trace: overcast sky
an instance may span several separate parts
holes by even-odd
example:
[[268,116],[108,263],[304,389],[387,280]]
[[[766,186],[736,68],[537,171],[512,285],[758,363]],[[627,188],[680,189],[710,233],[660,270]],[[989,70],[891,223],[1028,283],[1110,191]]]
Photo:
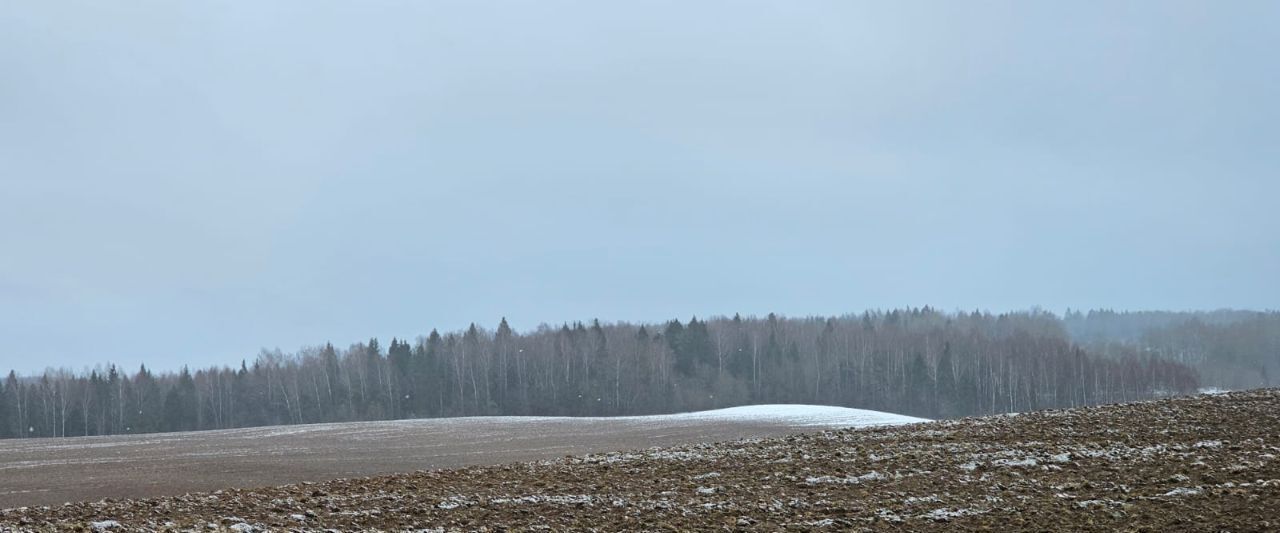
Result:
[[99,1],[16,0],[0,6],[0,368],[25,371],[108,362],[165,368],[251,360],[260,348],[413,336],[508,318],[517,329],[577,319],[649,321],[721,314],[831,314],[908,305],[1000,311],[1027,308],[1280,308],[1280,1],[1129,2],[581,1]]

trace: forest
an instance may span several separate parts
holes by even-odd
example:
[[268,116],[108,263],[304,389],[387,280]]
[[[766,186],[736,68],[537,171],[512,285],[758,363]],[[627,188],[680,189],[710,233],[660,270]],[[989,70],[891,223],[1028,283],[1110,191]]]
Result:
[[1267,386],[1280,369],[1280,314],[1246,312],[1152,315],[1105,311],[1068,312],[1062,317],[1038,310],[1012,313],[945,312],[925,307],[826,317],[719,317],[670,321],[662,324],[574,323],[517,333],[503,320],[492,330],[474,324],[463,331],[427,334],[413,339],[370,340],[339,348],[328,343],[288,353],[268,349],[236,365],[162,372],[105,365],[83,372],[55,368],[29,377],[10,372],[0,383],[0,438],[102,435],[234,428],[267,425],[481,415],[613,416],[680,412],[761,403],[812,403],[880,410],[931,418],[947,418],[1119,402],[1190,393],[1207,386]]
[[1064,324],[1072,341],[1092,352],[1108,357],[1121,358],[1138,353],[1148,353],[1195,368],[1205,387],[1236,390],[1273,386],[1275,377],[1280,377],[1280,313],[1231,310],[1221,310],[1206,312],[1170,312],[1164,311],[1118,312],[1107,310],[1096,310],[1085,313],[1068,311],[1064,317]]

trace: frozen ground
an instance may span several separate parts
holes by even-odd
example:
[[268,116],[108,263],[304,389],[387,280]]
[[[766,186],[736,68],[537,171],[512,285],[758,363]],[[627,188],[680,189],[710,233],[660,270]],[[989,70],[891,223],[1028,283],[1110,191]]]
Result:
[[[0,530],[215,531],[568,531],[1280,531],[1280,390],[1272,389],[1159,400],[1138,403],[892,426],[818,431],[792,435],[579,455],[526,462],[294,484],[250,490],[231,489],[169,497],[0,510]],[[742,427],[724,420],[747,414],[758,424],[761,412],[783,415],[792,407],[611,422],[620,431],[678,433],[690,427]],[[542,430],[564,421],[550,419],[499,426]],[[788,424],[799,418],[814,422],[815,410],[797,407]],[[577,427],[604,424],[599,420],[576,420]]]
[[478,417],[266,427],[216,431],[125,436],[0,441],[0,508],[98,499],[146,497],[234,487],[248,487],[388,473],[553,458],[566,455],[787,434],[814,429],[895,425],[924,421],[894,414],[837,407],[800,405],[762,405],[669,415],[605,418],[540,417]]

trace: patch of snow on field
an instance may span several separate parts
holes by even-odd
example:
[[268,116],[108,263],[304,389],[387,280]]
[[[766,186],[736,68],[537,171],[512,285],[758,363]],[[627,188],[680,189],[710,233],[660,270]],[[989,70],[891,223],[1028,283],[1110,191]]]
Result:
[[940,522],[945,522],[952,519],[970,515],[983,514],[988,512],[984,510],[966,509],[967,508],[951,509],[943,508],[941,509],[936,509],[927,513],[920,515],[921,517]]
[[934,503],[942,501],[937,495],[927,495],[929,496],[915,497],[910,497],[904,500],[904,505],[912,505],[924,503]]
[[809,484],[824,484],[828,483],[835,484],[856,484],[868,481],[885,479],[887,477],[876,470],[858,477],[850,476],[839,478],[831,476],[825,476],[809,477],[804,480]]
[[883,426],[909,424],[930,421],[925,419],[883,412],[830,406],[777,404],[745,406],[706,411],[666,415],[656,415],[640,417],[622,417],[622,419],[660,421],[737,422],[754,422],[779,423],[800,426],[840,428],[849,427]]
[[590,495],[527,495],[514,498],[496,498],[489,501],[493,504],[539,504],[562,505],[584,505],[589,506],[594,505],[596,498]]
[[1036,459],[1028,457],[1026,458],[1016,460],[1006,459],[999,459],[991,463],[995,466],[1006,467],[1034,467],[1038,465],[1038,463]]
[[485,416],[397,420],[393,421],[316,424],[238,430],[252,437],[292,435],[314,431],[327,431],[359,428],[366,433],[371,429],[389,431],[398,428],[427,425],[503,424],[588,421],[593,422],[638,422],[644,424],[669,425],[673,423],[765,423],[804,427],[838,428],[900,425],[932,421],[928,419],[877,411],[831,406],[795,404],[770,404],[733,407],[713,410],[672,414],[606,417],[534,416]]
[[452,496],[447,499],[437,504],[437,508],[444,510],[449,510],[456,509],[460,507],[468,507],[474,505],[476,502],[472,500],[458,496]]

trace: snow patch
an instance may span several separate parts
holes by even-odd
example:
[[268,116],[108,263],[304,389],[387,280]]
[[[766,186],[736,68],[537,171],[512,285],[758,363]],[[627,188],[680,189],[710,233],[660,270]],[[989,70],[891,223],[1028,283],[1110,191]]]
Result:
[[873,471],[859,476],[836,477],[828,476],[806,477],[805,482],[808,484],[856,484],[868,481],[885,479],[887,477],[877,471]]
[[[581,505],[590,506],[594,505],[596,499],[590,495],[528,495],[515,498],[496,498],[489,501],[493,504],[543,504],[569,506],[577,506]],[[616,500],[612,502],[614,507],[621,507],[626,505],[626,501]]]
[[444,510],[452,510],[461,507],[474,505],[477,502],[458,496],[451,496],[451,497],[437,504],[437,508]]
[[921,515],[921,517],[940,522],[950,521],[952,519],[971,515],[982,514],[988,511],[961,508],[955,509],[940,508]]
[[904,505],[913,505],[923,503],[936,503],[942,500],[936,495],[927,495],[929,496],[917,497],[909,497],[904,500]]
[[762,422],[801,426],[837,428],[900,425],[930,421],[925,419],[877,411],[830,406],[791,404],[774,404],[745,406],[706,411],[675,414],[616,418],[623,420],[722,422]]

